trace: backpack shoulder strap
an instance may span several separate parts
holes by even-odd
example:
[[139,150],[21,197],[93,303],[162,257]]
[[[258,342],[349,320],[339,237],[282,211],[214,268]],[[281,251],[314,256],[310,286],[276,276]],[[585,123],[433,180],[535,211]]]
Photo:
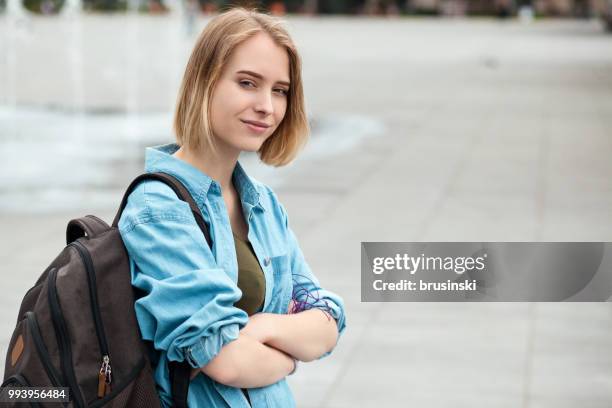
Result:
[[[168,174],[159,172],[157,173],[148,173],[142,174],[134,179],[128,187],[123,197],[118,211],[112,224],[113,227],[117,227],[122,213],[126,206],[129,196],[140,182],[147,180],[157,180],[163,182],[175,192],[179,199],[188,203],[196,221],[205,238],[208,245],[212,250],[212,243],[209,231],[201,212],[191,195],[183,184],[176,178]],[[173,403],[173,407],[178,408],[187,408],[187,397],[190,378],[191,366],[185,361],[168,361],[169,374],[170,378]]]
[[212,243],[209,231],[201,212],[191,195],[183,184],[176,178],[166,173],[157,172],[159,173],[144,173],[134,179],[128,187],[124,195],[117,213],[113,221],[112,226],[117,227],[122,213],[126,206],[129,196],[133,191],[142,181],[149,180],[155,180],[160,181],[170,187],[181,200],[189,204],[197,224],[203,233],[210,248],[212,249]]

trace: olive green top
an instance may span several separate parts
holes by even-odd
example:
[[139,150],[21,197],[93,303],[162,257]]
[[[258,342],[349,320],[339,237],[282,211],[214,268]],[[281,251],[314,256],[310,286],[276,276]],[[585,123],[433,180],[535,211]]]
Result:
[[250,242],[242,240],[234,234],[234,238],[236,250],[238,266],[238,286],[242,292],[242,297],[239,301],[235,303],[235,306],[245,311],[249,316],[261,310],[265,297],[265,277],[262,268],[258,261]]

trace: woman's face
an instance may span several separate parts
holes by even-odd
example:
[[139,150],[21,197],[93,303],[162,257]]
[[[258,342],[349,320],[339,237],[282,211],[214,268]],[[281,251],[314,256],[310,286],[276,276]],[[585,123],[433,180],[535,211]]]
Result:
[[237,153],[241,151],[258,151],[265,140],[273,134],[285,115],[288,101],[289,79],[289,58],[286,49],[279,46],[265,33],[259,33],[237,46],[232,53],[213,91],[210,109],[212,131],[216,142],[227,150]]

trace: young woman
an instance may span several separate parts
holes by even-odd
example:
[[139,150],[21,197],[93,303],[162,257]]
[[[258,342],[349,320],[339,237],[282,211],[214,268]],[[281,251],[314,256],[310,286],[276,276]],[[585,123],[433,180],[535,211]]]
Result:
[[212,19],[199,37],[187,65],[179,94],[174,123],[177,143],[146,149],[145,167],[147,172],[165,172],[179,179],[187,188],[198,205],[209,228],[213,244],[209,247],[187,204],[179,200],[171,189],[161,182],[145,181],[130,196],[118,226],[131,259],[132,284],[144,294],[136,303],[136,313],[143,338],[152,342],[161,357],[154,369],[161,401],[166,407],[172,404],[168,361],[187,361],[193,368],[188,397],[189,407],[292,407],[295,403],[285,377],[295,371],[297,361],[311,361],[330,354],[345,326],[344,304],[339,296],[321,288],[305,260],[295,236],[288,225],[287,213],[270,188],[250,178],[238,162],[241,151],[256,152],[264,163],[279,166],[289,163],[304,143],[308,130],[304,108],[300,58],[288,33],[276,18],[238,7]]

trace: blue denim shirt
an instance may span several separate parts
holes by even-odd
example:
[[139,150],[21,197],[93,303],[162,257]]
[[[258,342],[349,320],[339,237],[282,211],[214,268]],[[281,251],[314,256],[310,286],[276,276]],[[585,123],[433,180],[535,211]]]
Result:
[[[171,189],[159,181],[144,181],[132,192],[119,223],[119,229],[130,258],[132,284],[145,293],[134,305],[143,338],[152,342],[161,355],[154,372],[162,405],[171,406],[171,391],[167,361],[188,361],[193,368],[204,366],[219,353],[221,348],[238,337],[239,330],[248,323],[247,313],[233,305],[243,296],[237,285],[238,269],[231,227],[219,184],[196,168],[172,155],[178,148],[175,143],[146,149],[145,168],[146,172],[167,172],[183,182],[200,208],[209,227],[213,245],[210,249],[187,204],[179,200]],[[263,312],[285,314],[292,296],[299,301],[310,295],[317,297],[312,307],[326,308],[336,320],[339,334],[345,329],[344,303],[341,297],[322,288],[306,262],[295,237],[288,225],[287,214],[272,190],[264,184],[251,180],[238,162],[233,173],[233,182],[239,194],[244,217],[248,225],[248,238],[264,271],[266,285]],[[189,382],[188,407],[249,407],[248,402],[240,389],[221,384],[202,373]],[[267,386],[247,389],[252,407],[294,407],[295,402],[287,383],[285,379]]]

